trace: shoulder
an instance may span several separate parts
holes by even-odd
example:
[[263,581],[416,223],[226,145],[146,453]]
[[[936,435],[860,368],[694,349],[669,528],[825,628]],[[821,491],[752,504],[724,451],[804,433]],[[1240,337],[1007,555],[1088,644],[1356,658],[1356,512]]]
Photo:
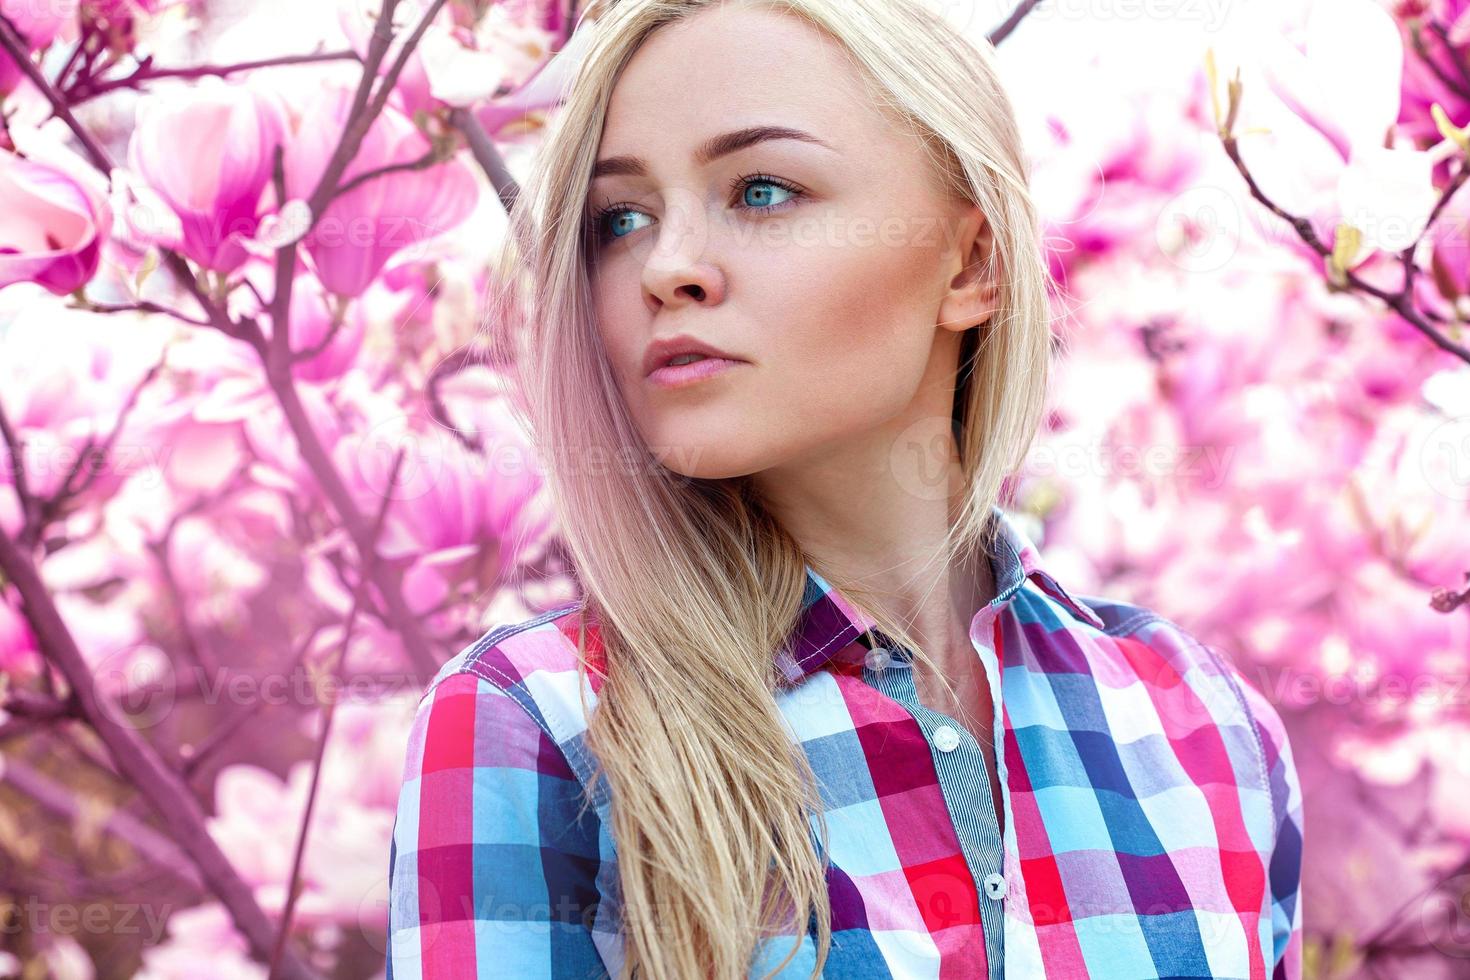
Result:
[[1155,704],[1168,707],[1175,730],[1183,735],[1205,726],[1220,733],[1226,744],[1238,749],[1241,742],[1251,750],[1260,787],[1268,793],[1279,818],[1283,809],[1299,804],[1296,774],[1285,724],[1275,704],[1247,664],[1227,650],[1199,639],[1193,632],[1146,606],[1111,598],[1079,595],[1077,599],[1098,615],[1103,624],[1098,652],[1116,674],[1117,682],[1143,685]]
[[420,697],[409,736],[389,858],[389,977],[476,975],[474,965],[493,955],[497,975],[546,975],[547,964],[562,964],[570,974],[606,976],[596,968],[616,947],[616,939],[605,935],[607,916],[599,913],[601,888],[610,878],[611,845],[604,823],[606,808],[589,806],[576,739],[564,736],[568,723],[554,703],[529,693],[539,685],[544,654],[559,611],[519,623],[496,626],[445,663]]
[[[588,713],[583,707],[595,704],[602,677],[601,642],[595,622],[585,618],[579,604],[570,604],[548,610],[525,620],[494,625],[443,664],[419,696],[414,735],[430,738],[437,729],[461,744],[487,727],[506,732],[537,732],[559,751],[570,773],[585,781],[592,772],[592,760],[583,745]],[[586,625],[584,643],[578,647],[583,621]]]
[[[547,693],[575,677],[584,658],[591,671],[594,691],[601,686],[602,664],[600,635],[595,622],[585,618],[580,605],[570,604],[548,610],[522,621],[498,624],[490,628],[442,665],[420,696],[426,699],[442,684],[454,677],[469,675],[481,678],[530,708],[534,706],[538,695]],[[579,632],[584,619],[587,623],[584,648],[579,649]]]

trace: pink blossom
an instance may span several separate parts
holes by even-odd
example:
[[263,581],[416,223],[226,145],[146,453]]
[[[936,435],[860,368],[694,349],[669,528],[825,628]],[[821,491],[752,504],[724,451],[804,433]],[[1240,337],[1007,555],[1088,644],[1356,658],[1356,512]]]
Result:
[[168,941],[143,949],[143,965],[137,976],[139,980],[191,980],[203,976],[225,980],[265,980],[267,969],[250,958],[246,941],[235,928],[227,910],[216,901],[202,905],[173,912],[168,919]]
[[[176,93],[147,99],[139,104],[136,127],[129,145],[129,165],[162,197],[182,223],[182,240],[177,244],[184,254],[207,268],[226,273],[238,267],[248,255],[242,241],[254,238],[260,225],[261,194],[271,180],[275,148],[283,141],[284,125],[279,108],[269,96],[246,85],[200,85],[187,90],[187,96]],[[182,145],[195,148],[190,153],[180,153]]]
[[[462,160],[455,158],[422,170],[401,171],[374,178],[332,201],[304,240],[321,283],[332,293],[353,298],[363,293],[393,257],[462,222],[475,207],[480,187],[474,175]],[[354,94],[348,87],[333,85],[318,93],[303,112],[286,153],[287,193],[294,198],[309,198],[340,140]],[[388,165],[419,160],[430,150],[430,143],[406,117],[389,107],[374,121],[342,182]]]
[[[591,29],[576,30],[556,52],[542,62],[539,67],[526,72],[523,78],[506,92],[496,93],[473,111],[477,119],[490,135],[505,138],[508,130],[523,128],[535,129],[535,123],[563,100],[567,87],[590,45],[593,34]],[[553,31],[560,33],[559,27],[549,27]]]
[[[386,494],[390,497],[379,551],[387,558],[410,564],[406,585],[413,606],[429,611],[458,593],[481,594],[492,590],[541,543],[551,523],[541,491],[543,480],[532,445],[510,415],[504,393],[496,389],[494,379],[467,372],[453,380],[474,395],[445,396],[473,406],[462,415],[455,415],[464,437],[480,441],[481,449],[470,449],[454,433],[432,423],[409,419],[398,405],[380,400],[370,416],[377,420],[334,447],[339,469],[349,477],[364,512],[377,513]],[[389,487],[392,460],[401,451],[405,455],[396,483]]]
[[41,665],[34,635],[22,613],[18,597],[11,586],[0,590],[0,674],[8,675],[13,683],[20,683],[36,675]]
[[[550,104],[539,95],[553,75],[543,79],[537,92],[520,92],[551,60],[551,47],[566,31],[562,6],[557,0],[516,0],[488,5],[449,4],[437,17],[407,61],[393,92],[394,104],[410,117],[420,111],[431,113],[443,105],[461,106],[478,105],[503,95],[508,101],[486,110],[480,118],[493,135],[511,115],[522,116],[533,101],[536,108]],[[358,54],[365,54],[380,6],[375,0],[344,0],[338,14],[344,33]],[[423,0],[401,3],[396,18],[404,25],[417,24],[427,5]],[[409,29],[406,25],[391,43],[383,63],[391,65]],[[575,38],[579,49],[589,31]]]
[[0,12],[19,32],[33,50],[44,48],[60,37],[66,40],[74,40],[77,34],[76,23],[79,0],[47,0],[40,2],[33,0],[0,0]]
[[[307,274],[298,277],[294,283],[290,307],[290,325],[293,351],[300,352],[320,351],[314,355],[296,363],[293,374],[302,381],[323,382],[339,377],[353,366],[364,342],[367,318],[363,302],[348,303],[326,292],[313,276]],[[268,335],[273,327],[267,315],[263,320]]]
[[[0,333],[0,388],[10,420],[25,447],[22,457],[32,493],[42,498],[58,492],[89,441],[100,446],[116,426],[122,407],[160,360],[168,329],[157,320],[134,322],[120,342],[117,321],[107,316],[63,307],[56,301],[32,303]],[[93,471],[87,499],[105,499],[130,477],[156,477],[163,447],[154,439],[148,398],[131,413],[116,438],[111,458],[96,457],[82,466]],[[0,467],[0,488],[12,483],[11,467]]]
[[1407,246],[1423,229],[1437,196],[1432,183],[1433,168],[1453,146],[1446,141],[1432,152],[1385,142],[1400,113],[1405,54],[1399,31],[1391,16],[1372,0],[1314,0],[1307,18],[1304,49],[1299,49],[1274,32],[1260,34],[1260,76],[1251,75],[1237,125],[1241,154],[1265,194],[1289,212],[1309,217],[1327,244],[1333,244],[1338,226],[1343,223],[1361,232],[1362,244],[1347,260],[1350,269],[1378,250],[1394,252]]
[[30,159],[0,149],[0,199],[6,202],[6,220],[0,223],[0,288],[18,282],[34,282],[59,295],[69,294],[84,285],[96,274],[104,245],[111,230],[112,216],[103,182],[80,159],[58,147],[49,149],[46,160]]
[[[384,925],[387,893],[387,868],[376,859],[389,842],[402,764],[402,748],[412,716],[413,700],[365,701],[351,699],[342,688],[334,696],[341,698],[322,762],[322,772],[303,872],[303,889],[296,907],[296,921],[305,928],[330,923]],[[215,783],[215,816],[209,822],[213,834],[267,911],[277,912],[283,905],[295,841],[309,790],[311,766],[305,761],[292,764],[285,779],[255,765],[235,764],[222,769]],[[320,713],[313,713],[309,738],[318,738]]]

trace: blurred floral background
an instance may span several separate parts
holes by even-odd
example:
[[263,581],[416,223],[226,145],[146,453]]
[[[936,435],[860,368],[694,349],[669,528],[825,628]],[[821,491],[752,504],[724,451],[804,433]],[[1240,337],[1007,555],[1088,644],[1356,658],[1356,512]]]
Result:
[[[600,5],[557,0],[0,0],[0,977],[375,977],[383,975],[389,838],[412,709],[435,668],[494,623],[527,617],[574,595],[535,457],[506,407],[513,394],[476,335],[495,241]],[[1470,337],[1470,191],[1470,4],[1460,0],[927,0],[972,37],[994,41],[1025,132],[1055,278],[1058,365],[1046,427],[1014,485],[1017,512],[1069,586],[1148,604],[1225,652],[1279,709],[1290,730],[1305,790],[1307,977],[1470,977]]]

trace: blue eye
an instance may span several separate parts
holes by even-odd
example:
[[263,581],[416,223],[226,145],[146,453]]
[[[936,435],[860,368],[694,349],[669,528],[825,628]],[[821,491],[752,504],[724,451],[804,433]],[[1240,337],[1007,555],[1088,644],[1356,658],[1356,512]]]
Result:
[[634,222],[623,216],[643,214],[633,209],[617,206],[600,211],[597,220],[600,238],[619,238],[624,237],[637,229]]
[[[779,210],[801,195],[802,191],[782,179],[759,173],[737,176],[731,183],[732,191],[739,191],[739,209],[750,211],[770,211]],[[625,203],[617,203],[598,210],[592,215],[592,234],[598,244],[627,237],[641,227],[635,219],[627,216],[648,215]],[[788,195],[785,199],[771,200],[781,193]]]
[[751,180],[745,185],[742,199],[746,206],[759,209],[769,207],[775,204],[786,203],[783,201],[771,201],[772,189],[777,193],[783,192],[795,196],[795,191],[791,188],[767,179],[757,178]]

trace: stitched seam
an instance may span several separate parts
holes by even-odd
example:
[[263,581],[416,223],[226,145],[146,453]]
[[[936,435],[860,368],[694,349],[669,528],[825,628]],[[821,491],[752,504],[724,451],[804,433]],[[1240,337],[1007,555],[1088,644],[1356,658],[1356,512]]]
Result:
[[[482,660],[484,654],[515,635],[556,618],[578,607],[575,603],[549,610],[531,619],[508,628],[507,632],[488,631],[472,644],[464,662],[453,672],[440,679],[440,683],[455,675],[467,673],[491,684],[519,705],[558,748],[568,763],[573,763],[567,750],[535,710],[528,706],[516,690],[516,680],[497,667]],[[584,752],[580,744],[573,743],[576,760],[589,770],[594,767],[590,755]],[[573,773],[585,792],[588,783],[574,764]],[[435,688],[434,684],[420,696],[420,702]],[[534,698],[527,694],[532,706],[537,706]]]
[[439,678],[421,692],[418,700],[419,704],[441,683],[449,677],[466,672],[471,664],[475,663],[488,650],[507,638],[566,612],[576,608],[575,603],[558,609],[549,610],[526,622],[517,624],[504,633],[498,633],[501,627],[492,628],[455,656],[464,655],[466,659],[456,670]]
[[850,625],[843,628],[839,634],[821,647],[809,653],[805,656],[795,662],[800,666],[804,667],[807,662],[817,657],[830,646],[846,637],[849,632],[852,639],[861,634]]
[[[1271,801],[1274,823],[1275,795],[1270,782],[1265,750],[1259,730],[1259,725],[1255,715],[1240,690],[1233,671],[1208,644],[1194,640],[1214,664],[1229,685],[1244,716],[1250,722],[1249,727],[1257,752],[1258,773]],[[1117,636],[1126,628],[1132,631],[1150,622],[1157,622],[1170,626],[1180,634],[1193,640],[1192,635],[1168,618],[1151,611],[1143,611],[1107,630],[1107,634]]]
[[[511,677],[498,667],[491,664],[480,663],[476,660],[474,665],[469,667],[469,671],[482,680],[487,680],[515,699],[517,704],[526,709],[526,714],[529,714],[547,735],[563,756],[567,754],[566,747],[559,742],[548,724],[544,724],[534,711],[529,710],[512,689],[517,684]],[[575,742],[571,742],[578,761],[585,765],[590,764],[587,755],[582,754],[582,747]],[[580,773],[576,773],[576,781],[587,787]],[[496,675],[493,677],[488,677],[478,671],[487,670]],[[532,698],[533,705],[536,699]]]
[[[529,709],[514,690],[516,681],[498,667],[478,660],[466,664],[463,669],[492,684],[517,701],[546,733],[567,761],[571,762],[567,749],[544,722],[538,717],[538,713]],[[586,754],[580,743],[572,742],[572,750],[581,764],[590,770],[593,766],[590,756]],[[574,767],[574,774],[585,790],[588,786],[580,771]],[[492,672],[495,676],[486,676],[481,670]]]

